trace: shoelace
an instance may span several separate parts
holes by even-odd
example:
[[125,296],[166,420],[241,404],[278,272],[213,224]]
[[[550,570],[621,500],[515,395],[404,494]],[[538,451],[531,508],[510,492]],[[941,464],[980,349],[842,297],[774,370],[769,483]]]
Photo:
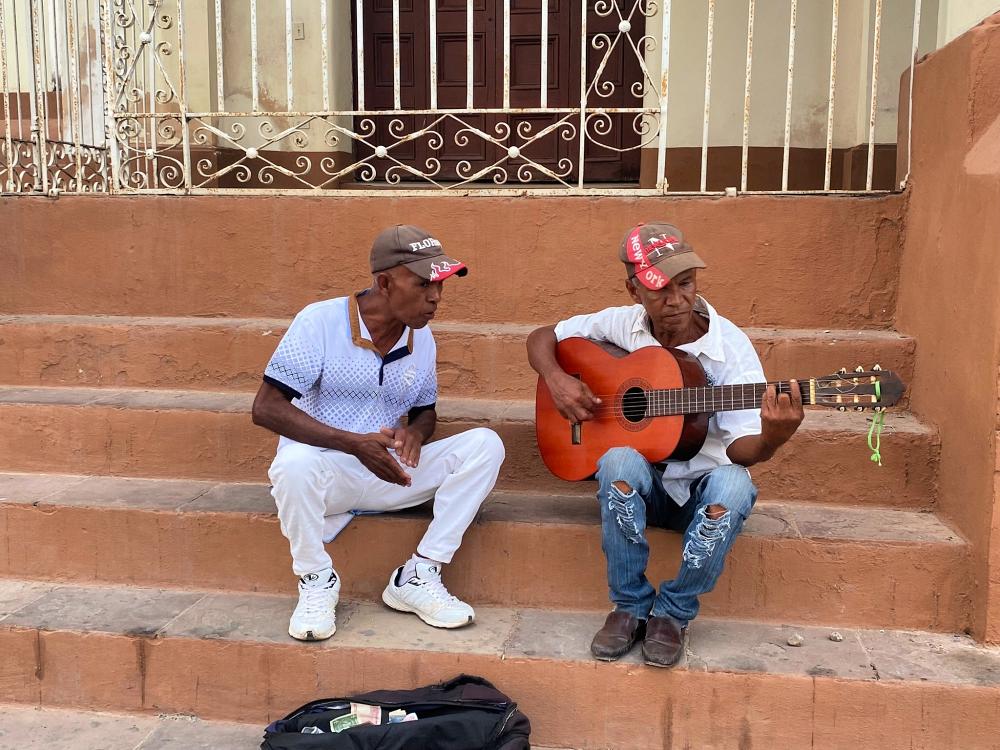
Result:
[[421,588],[432,596],[436,600],[445,604],[459,603],[458,598],[448,592],[440,578],[425,580],[421,580],[422,585]]
[[322,614],[326,614],[329,608],[329,593],[331,586],[319,587],[321,588],[306,587],[302,589],[302,599],[304,614],[308,617],[313,617]]

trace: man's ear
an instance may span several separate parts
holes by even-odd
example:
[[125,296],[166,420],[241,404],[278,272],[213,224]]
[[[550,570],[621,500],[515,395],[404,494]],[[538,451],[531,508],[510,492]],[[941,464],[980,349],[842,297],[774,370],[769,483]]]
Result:
[[392,283],[392,278],[390,273],[385,271],[375,273],[373,286],[376,292],[386,292]]
[[639,304],[642,304],[642,301],[639,295],[634,282],[632,278],[626,278],[625,283],[625,287],[633,301]]

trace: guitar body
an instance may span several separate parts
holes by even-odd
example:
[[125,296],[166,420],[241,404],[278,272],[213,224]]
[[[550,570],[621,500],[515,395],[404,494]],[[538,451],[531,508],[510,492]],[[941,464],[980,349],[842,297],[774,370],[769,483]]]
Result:
[[567,480],[589,479],[595,474],[598,461],[610,448],[628,446],[634,448],[653,464],[669,459],[686,460],[697,454],[706,438],[710,413],[670,416],[646,417],[643,391],[705,386],[707,382],[703,368],[695,357],[680,350],[651,346],[629,353],[610,345],[581,338],[568,338],[557,345],[556,355],[561,367],[569,374],[580,378],[601,401],[594,419],[575,426],[560,415],[543,380],[539,379],[536,394],[536,428],[539,450],[546,465],[554,475]]

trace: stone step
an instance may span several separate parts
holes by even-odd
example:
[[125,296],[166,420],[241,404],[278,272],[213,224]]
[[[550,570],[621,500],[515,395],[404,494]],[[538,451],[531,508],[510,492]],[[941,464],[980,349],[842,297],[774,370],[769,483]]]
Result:
[[[289,319],[211,318],[150,318],[111,316],[0,315],[0,372],[4,385],[41,386],[101,386],[211,390],[257,390],[265,365],[287,327]],[[453,322],[444,320],[433,323],[438,352],[440,390],[450,397],[533,398],[536,379],[526,360],[525,338],[535,326],[531,324]],[[746,331],[755,344],[769,379],[816,377],[861,364],[867,368],[876,363],[897,372],[906,383],[912,380],[915,340],[891,331],[751,328]]]
[[[77,710],[8,704],[0,707],[0,747],[25,750],[259,750],[264,731],[264,724],[210,721],[186,714],[148,714]],[[544,747],[533,743],[534,750],[571,750],[567,748]]]
[[0,706],[0,747],[21,750],[150,750],[259,750],[265,724],[208,721],[184,714],[116,713],[8,704]]
[[[843,641],[830,641],[831,629],[698,618],[690,628],[682,662],[670,671],[641,665],[637,650],[617,663],[597,663],[589,656],[588,642],[603,620],[603,613],[550,612],[540,609],[480,607],[475,625],[456,631],[439,631],[375,603],[341,601],[337,633],[330,641],[304,644],[291,641],[285,632],[293,597],[115,587],[89,587],[0,580],[0,701],[83,709],[191,715],[263,726],[309,700],[384,688],[409,688],[466,673],[483,675],[512,697],[531,720],[535,743],[588,750],[600,748],[729,747],[766,747],[982,748],[992,739],[1000,693],[1000,655],[959,636],[880,630],[840,630]],[[804,639],[797,649],[787,644],[795,632]]]
[[[248,414],[252,396],[246,393],[119,389],[0,387],[0,470],[241,481],[264,481],[277,442],[274,435],[252,424]],[[772,460],[752,471],[764,495],[814,502],[859,503],[882,506],[926,508],[933,504],[938,446],[935,433],[906,412],[889,412],[883,437],[883,467],[870,463],[865,434],[869,426],[864,414],[811,408],[799,433]],[[591,494],[591,483],[567,483],[552,477],[537,454],[531,401],[520,400],[449,399],[440,401],[441,436],[477,425],[490,425],[503,437],[508,452],[499,484],[504,488]]]
[[[294,589],[287,543],[281,534],[267,485],[51,475],[0,474],[0,526],[7,539],[6,555],[0,557],[0,576],[148,586],[284,593]],[[931,513],[761,501],[734,546],[720,584],[703,599],[703,612],[729,617],[860,626],[911,628],[956,632],[968,626],[968,544]],[[598,506],[593,498],[495,492],[470,530],[446,578],[455,593],[478,605],[604,610],[608,603]],[[356,518],[329,548],[348,597],[377,601],[392,569],[412,553],[429,520],[427,506],[403,512]],[[674,532],[652,528],[650,580],[672,579],[679,563],[682,537]]]
[[0,309],[6,313],[289,317],[310,302],[362,289],[370,283],[368,252],[377,231],[397,223],[415,222],[435,233],[450,253],[468,263],[471,274],[446,284],[441,318],[457,320],[530,322],[551,320],[612,305],[628,304],[623,267],[616,257],[622,237],[630,226],[664,216],[679,226],[710,267],[699,274],[699,286],[715,307],[739,325],[830,329],[889,328],[893,322],[901,240],[903,197],[789,196],[741,196],[737,199],[570,198],[434,196],[422,197],[283,197],[191,196],[181,201],[127,197],[108,210],[103,198],[82,196],[57,204],[39,200],[0,204],[0,221],[19,261],[8,266],[0,293]]

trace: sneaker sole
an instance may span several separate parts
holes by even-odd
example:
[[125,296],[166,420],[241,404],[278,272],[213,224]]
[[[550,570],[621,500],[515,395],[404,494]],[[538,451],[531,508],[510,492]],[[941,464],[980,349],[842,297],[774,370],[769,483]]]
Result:
[[474,617],[469,617],[466,621],[458,623],[450,623],[435,619],[426,615],[398,599],[387,587],[382,594],[382,600],[389,607],[397,611],[416,614],[423,622],[434,627],[444,629],[453,629],[463,627],[470,624],[474,621]]
[[327,640],[333,636],[336,632],[335,626],[334,629],[327,634],[322,634],[319,636],[314,635],[314,631],[307,631],[303,634],[298,634],[294,632],[289,628],[288,632],[289,636],[297,640],[307,642]]

